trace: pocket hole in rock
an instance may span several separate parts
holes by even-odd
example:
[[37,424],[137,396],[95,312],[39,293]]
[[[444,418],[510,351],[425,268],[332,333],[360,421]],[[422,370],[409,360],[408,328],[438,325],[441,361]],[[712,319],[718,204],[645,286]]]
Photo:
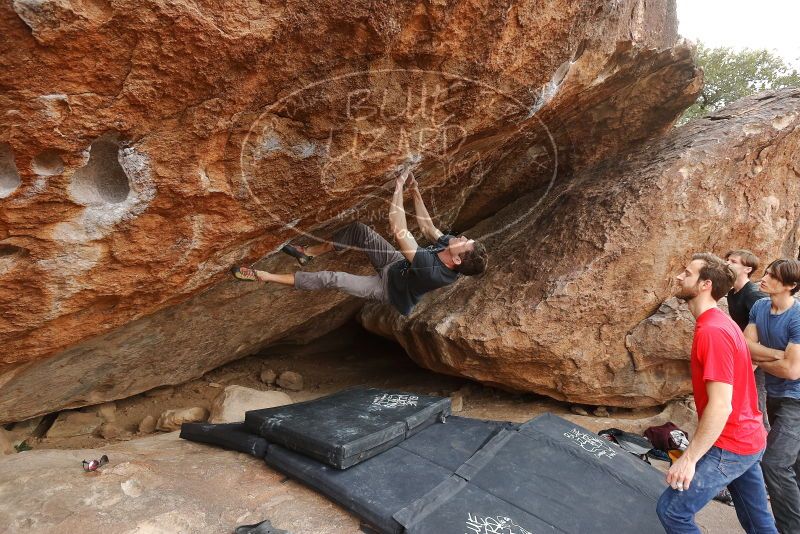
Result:
[[2,276],[9,272],[18,262],[22,258],[28,255],[30,251],[24,248],[10,244],[6,244],[0,243],[0,276]]
[[5,198],[15,191],[20,184],[20,177],[14,160],[14,156],[10,146],[7,142],[0,144],[0,198]]
[[37,155],[32,161],[31,168],[34,173],[40,176],[51,176],[61,174],[65,168],[62,160],[57,151],[53,150],[47,150]]
[[91,145],[89,161],[85,166],[77,170],[73,176],[71,187],[71,194],[77,201],[88,204],[105,203],[119,203],[125,201],[130,191],[129,179],[119,162],[119,144],[109,139],[99,139]]
[[9,244],[0,244],[0,258],[7,258],[13,256],[23,256],[27,254],[27,250],[21,247]]

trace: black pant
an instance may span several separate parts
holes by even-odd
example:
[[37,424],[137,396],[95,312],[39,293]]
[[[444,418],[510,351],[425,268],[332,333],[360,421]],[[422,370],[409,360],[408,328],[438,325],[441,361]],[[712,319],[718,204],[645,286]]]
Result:
[[764,456],[762,460],[762,468],[770,497],[777,527],[782,534],[800,534],[800,488],[798,477],[800,470],[800,400],[786,397],[768,397],[767,402],[767,410],[771,427]]

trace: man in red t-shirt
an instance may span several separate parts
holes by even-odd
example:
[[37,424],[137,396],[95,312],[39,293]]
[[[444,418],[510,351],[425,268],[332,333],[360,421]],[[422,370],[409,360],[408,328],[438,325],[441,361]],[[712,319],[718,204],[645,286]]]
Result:
[[696,324],[690,362],[693,388],[699,419],[697,431],[689,446],[668,471],[666,479],[669,486],[658,500],[657,513],[667,533],[700,533],[693,516],[726,486],[730,490],[740,523],[747,533],[778,533],[769,507],[760,462],[766,442],[766,435],[758,405],[757,394],[750,356],[745,339],[736,323],[717,307],[717,301],[731,289],[736,276],[724,260],[712,254],[694,254],[692,260],[676,278],[676,297],[685,301],[696,320]]

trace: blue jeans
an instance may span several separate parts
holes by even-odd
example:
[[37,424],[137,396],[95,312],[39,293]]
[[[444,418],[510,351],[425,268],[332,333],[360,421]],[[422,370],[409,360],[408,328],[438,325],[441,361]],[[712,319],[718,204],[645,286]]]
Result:
[[696,471],[688,489],[680,492],[669,487],[660,497],[657,507],[657,513],[662,524],[668,534],[701,533],[694,521],[695,514],[717,495],[726,485],[732,495],[737,516],[742,527],[749,534],[764,533],[777,534],[776,525],[768,505],[767,496],[760,461],[763,451],[752,455],[739,455],[713,446],[700,460],[696,466]]

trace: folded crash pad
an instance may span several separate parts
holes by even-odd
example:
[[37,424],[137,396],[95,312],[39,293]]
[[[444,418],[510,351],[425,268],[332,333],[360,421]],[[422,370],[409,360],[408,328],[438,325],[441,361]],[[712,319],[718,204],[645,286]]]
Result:
[[545,414],[520,426],[518,430],[502,430],[461,466],[452,476],[412,504],[395,514],[393,518],[411,534],[479,534],[491,532],[506,532],[518,534],[549,532],[582,534],[588,532],[613,532],[617,534],[664,533],[656,514],[656,502],[666,486],[663,473],[588,430],[551,414]]
[[268,443],[265,439],[249,432],[244,423],[234,423],[217,424],[203,423],[185,423],[181,425],[180,437],[187,440],[219,446],[228,449],[246,453],[257,457],[262,458],[266,452]]
[[391,515],[409,505],[450,478],[453,473],[501,429],[513,427],[510,423],[450,417],[445,424],[431,425],[394,447],[349,469],[339,470],[277,445],[270,445],[264,460],[267,464],[315,489],[354,513],[378,532],[392,534],[403,533],[403,528]]
[[246,412],[245,423],[250,431],[265,438],[270,442],[282,445],[340,469],[345,469],[392,447],[434,422],[443,421],[450,412],[450,400],[446,398],[395,392],[374,388],[357,387],[348,389],[320,399],[283,406]]

